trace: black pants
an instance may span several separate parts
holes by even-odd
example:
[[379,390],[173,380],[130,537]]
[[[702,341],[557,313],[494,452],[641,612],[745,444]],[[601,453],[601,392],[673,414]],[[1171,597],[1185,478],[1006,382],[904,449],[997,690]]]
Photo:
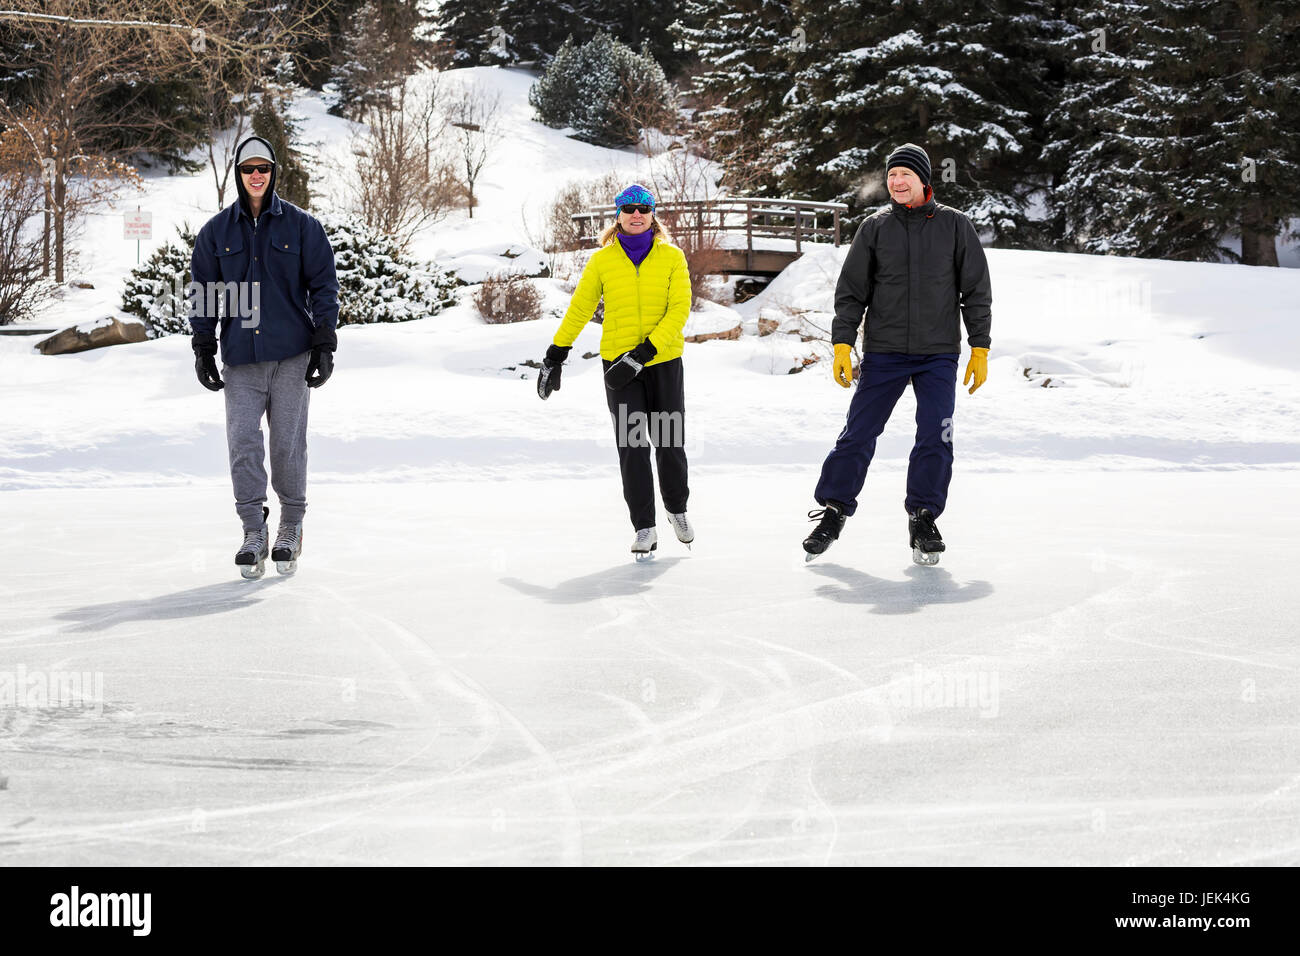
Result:
[[[683,513],[687,511],[688,488],[685,448],[683,368],[681,358],[648,366],[626,387],[616,391],[605,389],[616,437],[624,495],[634,530],[655,527],[654,485],[650,451],[654,446],[663,502],[668,513]],[[602,359],[605,370],[613,363]]]

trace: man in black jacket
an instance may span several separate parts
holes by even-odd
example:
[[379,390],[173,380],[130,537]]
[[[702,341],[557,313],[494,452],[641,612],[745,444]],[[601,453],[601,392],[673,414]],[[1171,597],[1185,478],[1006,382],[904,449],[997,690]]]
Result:
[[915,443],[909,461],[905,502],[914,561],[934,565],[945,546],[934,522],[944,509],[953,464],[952,431],[957,365],[961,349],[959,315],[964,320],[971,354],[963,382],[972,394],[986,379],[991,317],[991,288],[986,259],[973,226],[963,213],[934,201],[929,158],[922,148],[908,142],[891,153],[885,165],[891,203],[866,219],[857,231],[837,283],[832,338],[835,351],[833,378],[845,388],[852,384],[851,350],[865,315],[862,368],[845,426],[824,463],[814,497],[823,508],[808,515],[821,521],[803,543],[809,561],[836,541],[847,517],[854,514],[878,437],[909,381],[917,400]]

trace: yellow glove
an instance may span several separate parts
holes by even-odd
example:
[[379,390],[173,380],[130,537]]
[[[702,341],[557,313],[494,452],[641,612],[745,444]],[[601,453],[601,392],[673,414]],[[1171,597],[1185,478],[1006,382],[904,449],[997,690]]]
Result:
[[973,375],[974,383],[969,390],[969,394],[973,394],[987,379],[987,364],[988,348],[972,348],[965,374],[963,385],[969,384]]
[[851,387],[853,379],[852,360],[852,346],[848,344],[834,344],[833,378],[836,382],[846,388]]

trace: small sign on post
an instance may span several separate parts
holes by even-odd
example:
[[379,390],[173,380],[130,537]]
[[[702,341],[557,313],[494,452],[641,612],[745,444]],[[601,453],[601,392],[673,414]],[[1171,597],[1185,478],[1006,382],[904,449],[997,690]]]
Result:
[[137,265],[140,261],[140,240],[152,240],[152,213],[140,211],[138,206],[137,211],[124,213],[124,240],[137,240]]

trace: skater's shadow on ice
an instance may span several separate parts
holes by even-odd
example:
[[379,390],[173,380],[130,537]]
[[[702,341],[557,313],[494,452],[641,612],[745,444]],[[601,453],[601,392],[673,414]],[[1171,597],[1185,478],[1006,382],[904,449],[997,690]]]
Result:
[[656,558],[646,563],[622,563],[612,568],[564,581],[552,587],[532,584],[513,577],[500,579],[502,583],[529,597],[540,598],[554,604],[573,604],[613,597],[625,597],[648,591],[653,581],[683,558]]
[[909,580],[897,581],[874,577],[852,568],[828,563],[815,565],[810,569],[820,575],[831,578],[840,583],[820,585],[816,590],[819,596],[846,603],[872,605],[871,612],[881,614],[901,614],[914,613],[929,605],[960,603],[982,599],[992,594],[993,588],[988,581],[975,581],[959,585],[948,571],[938,568],[909,567],[905,573]]
[[205,616],[248,607],[259,603],[261,591],[283,579],[279,575],[255,581],[230,581],[201,586],[157,597],[90,605],[64,611],[54,615],[56,619],[77,622],[62,629],[71,632],[104,630],[125,622],[145,620],[169,620]]

